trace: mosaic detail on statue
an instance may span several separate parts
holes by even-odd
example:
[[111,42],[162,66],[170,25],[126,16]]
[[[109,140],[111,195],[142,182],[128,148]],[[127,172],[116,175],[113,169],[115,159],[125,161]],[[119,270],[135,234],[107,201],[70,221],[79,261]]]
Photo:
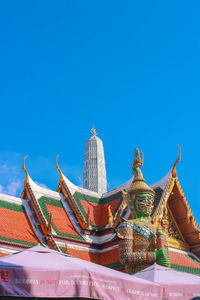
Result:
[[150,241],[154,234],[154,232],[148,227],[144,225],[143,226],[139,226],[134,223],[123,223],[120,227],[120,229],[125,228],[127,228],[128,227],[133,229],[135,233],[143,235],[148,241]]

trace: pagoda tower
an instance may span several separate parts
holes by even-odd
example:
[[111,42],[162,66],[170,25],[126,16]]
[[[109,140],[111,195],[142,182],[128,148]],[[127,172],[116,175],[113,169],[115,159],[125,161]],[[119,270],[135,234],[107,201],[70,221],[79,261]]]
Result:
[[103,144],[100,138],[97,137],[96,127],[93,127],[91,131],[93,135],[92,136],[86,143],[85,155],[84,164],[83,185],[84,188],[91,190],[100,194],[106,193],[107,189],[107,183],[106,174],[105,161]]

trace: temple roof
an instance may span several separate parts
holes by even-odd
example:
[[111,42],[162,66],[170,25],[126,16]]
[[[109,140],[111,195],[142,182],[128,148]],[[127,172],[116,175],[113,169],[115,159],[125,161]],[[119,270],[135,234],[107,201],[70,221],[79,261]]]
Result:
[[121,192],[102,198],[98,198],[92,197],[82,193],[75,192],[73,196],[80,210],[83,214],[85,217],[89,207],[90,213],[90,223],[91,229],[100,230],[104,229],[109,226],[108,225],[108,206],[111,205],[111,208],[114,214],[117,211],[120,205],[123,200]]
[[200,261],[195,255],[190,252],[181,251],[176,249],[170,249],[169,253],[170,257],[170,264],[171,268],[189,273],[200,274]]
[[6,244],[8,248],[12,249],[11,245],[14,245],[17,249],[21,247],[30,247],[35,245],[40,242],[30,223],[25,207],[25,203],[22,199],[10,196],[4,194],[0,194],[0,241],[2,244]]
[[[35,245],[35,244],[40,243],[47,245],[51,248],[60,251],[67,251],[69,254],[119,270],[123,270],[123,266],[119,263],[118,249],[118,245],[116,237],[115,228],[111,228],[108,221],[109,219],[108,207],[112,213],[115,220],[115,227],[119,226],[121,218],[130,219],[130,211],[122,195],[122,190],[129,190],[134,177],[124,184],[112,190],[105,193],[101,196],[97,193],[77,186],[68,180],[58,167],[60,173],[60,177],[57,191],[53,191],[47,188],[41,186],[34,182],[26,170],[26,177],[21,198],[16,198],[8,195],[0,194],[0,210],[2,227],[0,225],[0,255]],[[180,240],[174,239],[173,234],[169,237],[171,266],[176,269],[180,269],[184,271],[193,272],[199,274],[200,267],[198,256],[200,257],[200,249],[199,234],[200,230],[185,196],[177,176],[174,176],[173,167],[165,177],[150,186],[155,192],[154,208],[152,214],[152,222],[157,223],[163,218],[163,213],[165,208],[169,209],[170,225],[174,228],[170,228]],[[183,250],[179,252],[178,248]]]
[[71,193],[74,194],[75,192],[79,192],[79,193],[87,195],[93,197],[100,198],[100,195],[96,192],[86,189],[82,187],[80,187],[74,184],[70,181],[69,181],[67,177],[63,175],[63,179],[68,187]]

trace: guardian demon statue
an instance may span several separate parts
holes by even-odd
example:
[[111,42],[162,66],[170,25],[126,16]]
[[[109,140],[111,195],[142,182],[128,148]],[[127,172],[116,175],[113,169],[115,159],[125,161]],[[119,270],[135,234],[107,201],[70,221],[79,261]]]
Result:
[[157,227],[151,223],[151,216],[155,193],[146,183],[142,173],[140,169],[143,165],[143,153],[141,160],[139,151],[136,147],[135,152],[135,157],[132,163],[132,173],[134,174],[134,178],[129,190],[127,192],[123,191],[123,195],[128,205],[132,215],[132,219],[124,221],[121,223],[117,231],[117,235],[119,239],[119,252],[120,262],[125,266],[126,272],[131,274],[147,267],[155,262],[163,266],[169,266],[169,258],[167,248],[167,244],[165,236],[160,226]]

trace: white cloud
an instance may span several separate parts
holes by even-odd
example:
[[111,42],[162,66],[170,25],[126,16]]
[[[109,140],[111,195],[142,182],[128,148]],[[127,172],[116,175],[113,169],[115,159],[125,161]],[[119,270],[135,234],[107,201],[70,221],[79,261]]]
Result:
[[22,189],[24,176],[24,172],[22,170],[22,165],[23,159],[21,154],[13,152],[0,152],[0,192],[6,194],[14,196],[20,196]]
[[17,170],[16,166],[9,165],[6,163],[1,164],[1,161],[0,163],[0,173],[3,174],[9,174],[11,172],[15,172]]
[[14,181],[8,184],[6,188],[5,193],[10,194],[8,195],[16,196],[19,188],[21,187],[21,183],[18,179],[17,181]]

